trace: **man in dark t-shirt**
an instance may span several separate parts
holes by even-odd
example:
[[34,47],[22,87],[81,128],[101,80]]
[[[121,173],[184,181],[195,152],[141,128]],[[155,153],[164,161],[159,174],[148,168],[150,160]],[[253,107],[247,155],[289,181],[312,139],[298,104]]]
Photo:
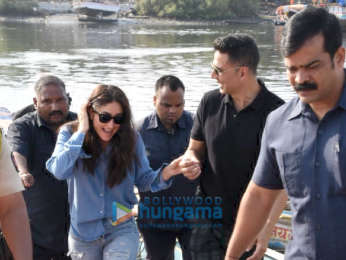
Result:
[[34,260],[63,260],[70,259],[67,255],[67,241],[69,225],[67,190],[67,186],[66,181],[60,181],[56,179],[46,170],[45,163],[52,153],[54,149],[58,130],[61,125],[68,121],[75,120],[77,116],[73,113],[69,112],[69,102],[63,81],[57,77],[50,75],[40,77],[35,86],[34,112],[29,112],[15,120],[9,127],[7,136],[18,171],[20,177],[26,189],[23,193],[24,198],[27,205],[33,242]]
[[200,191],[199,196],[212,199],[214,203],[210,208],[215,210],[219,206],[222,210],[222,217],[218,214],[213,214],[193,229],[191,244],[193,259],[224,259],[228,239],[232,231],[240,200],[251,178],[260,148],[261,137],[267,115],[283,103],[281,99],[266,89],[264,83],[257,79],[256,72],[259,59],[259,53],[255,41],[249,36],[242,34],[234,34],[216,39],[214,43],[215,54],[212,64],[212,78],[216,79],[221,88],[206,93],[201,101],[195,118],[188,149],[184,156],[185,160],[199,161],[203,168],[200,181]]

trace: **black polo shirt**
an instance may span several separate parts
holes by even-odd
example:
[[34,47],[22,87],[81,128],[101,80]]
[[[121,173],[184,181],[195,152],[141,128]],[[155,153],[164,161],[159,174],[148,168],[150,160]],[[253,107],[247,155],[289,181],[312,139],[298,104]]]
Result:
[[191,135],[191,138],[205,143],[206,147],[206,153],[203,170],[200,183],[201,189],[207,196],[221,196],[223,200],[223,222],[230,225],[234,224],[235,219],[240,200],[250,180],[259,154],[261,138],[267,115],[273,110],[284,103],[279,97],[267,90],[263,83],[260,80],[261,89],[257,96],[252,103],[242,110],[237,112],[234,106],[231,96],[222,94],[217,89],[206,93],[200,103],[194,122]]
[[[38,116],[37,112],[31,112],[15,120],[9,127],[7,134],[8,141],[12,151],[15,151],[26,157],[29,171],[33,176],[35,181],[34,185],[23,192],[24,197],[28,210],[30,221],[32,236],[34,244],[58,252],[67,252],[67,241],[69,218],[68,212],[67,187],[66,181],[60,181],[56,179],[46,170],[45,163],[51,155],[54,149],[56,141],[56,133],[51,130],[42,119]],[[70,112],[68,115],[68,121],[76,119],[76,114]]]

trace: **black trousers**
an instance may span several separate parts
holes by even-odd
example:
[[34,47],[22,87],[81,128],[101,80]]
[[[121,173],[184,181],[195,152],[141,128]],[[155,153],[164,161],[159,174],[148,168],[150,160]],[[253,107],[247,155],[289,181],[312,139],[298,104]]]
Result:
[[34,258],[32,259],[37,260],[71,260],[71,258],[67,256],[67,252],[63,252],[59,253],[55,251],[45,248],[39,246],[34,244],[33,248]]
[[3,235],[1,231],[0,232],[0,260],[13,260],[13,258],[10,250],[8,246],[4,236]]
[[[193,228],[189,248],[190,248],[192,260],[224,260],[228,244],[232,232],[232,228],[224,225],[216,226],[209,225],[213,223],[206,223],[206,225],[202,225],[198,227]],[[251,256],[255,249],[254,247],[253,249],[241,256],[240,260],[244,260]]]
[[154,228],[139,228],[143,237],[147,254],[147,260],[174,260],[174,250],[176,243],[177,238],[181,247],[184,260],[191,260],[190,252],[188,247],[191,235],[191,229],[184,228],[177,230],[165,230]]

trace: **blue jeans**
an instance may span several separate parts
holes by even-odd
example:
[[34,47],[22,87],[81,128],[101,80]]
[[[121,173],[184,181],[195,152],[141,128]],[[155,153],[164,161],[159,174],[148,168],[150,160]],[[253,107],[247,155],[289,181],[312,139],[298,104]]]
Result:
[[135,223],[133,219],[132,219],[113,227],[108,219],[104,224],[106,231],[105,235],[94,241],[83,241],[70,234],[68,238],[69,254],[73,260],[135,260],[137,255],[139,244],[139,234]]

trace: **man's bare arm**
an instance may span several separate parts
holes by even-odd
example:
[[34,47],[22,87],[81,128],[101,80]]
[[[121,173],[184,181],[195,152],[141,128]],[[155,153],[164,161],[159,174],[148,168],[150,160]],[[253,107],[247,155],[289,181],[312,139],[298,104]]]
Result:
[[206,143],[202,141],[198,141],[194,139],[190,138],[189,145],[184,155],[184,157],[186,157],[190,159],[191,160],[198,160],[199,162],[203,162],[205,154],[205,148],[206,150],[205,144]]
[[1,227],[4,234],[9,247],[13,255],[15,260],[29,260],[33,259],[32,254],[32,244],[29,221],[25,203],[23,198],[21,192],[17,192],[6,196],[0,197],[0,217]]
[[274,203],[264,227],[262,229],[257,237],[256,245],[256,249],[252,256],[248,257],[247,260],[258,260],[262,259],[268,246],[269,241],[273,231],[274,227],[278,220],[282,212],[286,206],[288,198],[287,199],[287,194],[285,190],[281,190],[281,191]]
[[27,164],[27,159],[21,154],[17,152],[12,152],[16,166],[19,172],[19,175],[25,187],[31,187],[34,183],[34,179],[30,172],[29,172]]
[[251,244],[254,241],[264,225],[268,217],[274,203],[282,190],[272,190],[261,187],[251,181],[242,199],[238,213],[235,227],[227,249],[225,260],[239,259],[242,254]]

